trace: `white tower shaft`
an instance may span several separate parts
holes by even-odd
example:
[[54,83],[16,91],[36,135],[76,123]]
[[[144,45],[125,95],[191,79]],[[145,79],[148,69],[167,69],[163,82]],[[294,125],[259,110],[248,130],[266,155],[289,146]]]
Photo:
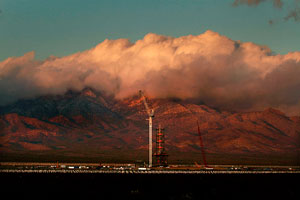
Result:
[[152,119],[154,116],[154,110],[149,108],[148,104],[147,103],[146,99],[142,91],[140,90],[139,92],[142,99],[148,115],[149,117],[149,167],[152,167]]

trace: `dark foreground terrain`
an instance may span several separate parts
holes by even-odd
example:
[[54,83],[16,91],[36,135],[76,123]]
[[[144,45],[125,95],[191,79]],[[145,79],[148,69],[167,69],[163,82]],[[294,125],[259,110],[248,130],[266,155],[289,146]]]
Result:
[[300,177],[299,174],[203,174],[199,175],[163,174],[158,175],[148,174],[73,174],[69,173],[63,174],[57,173],[53,174],[15,173],[1,173],[1,190],[2,196],[10,197],[10,199],[17,197],[24,199],[55,199],[63,197],[67,197],[67,199],[165,199],[223,199],[227,198],[242,199],[270,199],[274,198],[279,199],[299,199],[300,195],[298,182]]

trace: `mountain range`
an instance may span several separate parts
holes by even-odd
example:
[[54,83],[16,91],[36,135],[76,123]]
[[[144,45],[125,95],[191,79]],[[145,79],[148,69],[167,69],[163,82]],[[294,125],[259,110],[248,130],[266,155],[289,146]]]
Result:
[[[123,99],[117,99],[89,87],[81,91],[69,91],[61,95],[47,95],[29,99],[23,99],[11,104],[0,107],[0,150],[2,160],[8,161],[29,159],[33,160],[40,159],[56,160],[69,158],[103,162],[108,161],[126,161],[147,160],[148,136],[148,127],[147,114],[141,98],[137,95]],[[221,110],[190,101],[171,98],[164,99],[147,99],[149,106],[155,110],[155,116],[153,121],[154,131],[160,125],[165,129],[166,145],[166,150],[169,155],[169,160],[175,162],[202,162],[197,124],[198,120],[204,145],[204,149],[210,163],[237,163],[244,162],[251,163],[260,162],[266,164],[270,163],[299,164],[300,140],[300,116],[287,116],[282,112],[272,108],[268,108],[262,111],[244,112],[233,112]],[[153,144],[155,148],[155,134]]]

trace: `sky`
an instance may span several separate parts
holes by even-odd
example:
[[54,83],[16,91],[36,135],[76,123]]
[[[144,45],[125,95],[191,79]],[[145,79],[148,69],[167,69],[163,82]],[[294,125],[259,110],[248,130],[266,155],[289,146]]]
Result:
[[184,100],[192,100],[197,103],[231,111],[257,111],[270,107],[278,109],[289,115],[300,115],[300,0],[153,0],[149,1],[141,0],[87,0],[83,1],[75,0],[0,0],[0,106],[7,105],[22,99],[26,99],[51,94],[63,94],[69,90],[80,90],[90,87],[113,96],[119,100],[135,95],[142,88],[150,98],[178,98]]
[[209,30],[217,32],[234,40],[249,41],[270,47],[274,53],[283,54],[300,50],[300,22],[294,18],[288,20],[284,19],[295,6],[293,0],[282,0],[283,4],[280,8],[275,6],[273,0],[266,0],[258,4],[250,3],[261,1],[247,0],[141,0],[54,0],[49,1],[39,0],[0,0],[0,61],[13,56],[21,56],[30,51],[34,51],[36,59],[44,59],[52,55],[60,57],[89,49],[107,39],[127,38],[133,42],[143,38],[148,32],[176,37],[187,35],[197,35]]

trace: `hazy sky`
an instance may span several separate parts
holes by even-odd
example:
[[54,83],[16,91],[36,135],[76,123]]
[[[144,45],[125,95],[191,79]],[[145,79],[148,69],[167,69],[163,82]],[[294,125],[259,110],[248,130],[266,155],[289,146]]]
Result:
[[233,6],[234,0],[47,0],[0,0],[0,61],[12,56],[21,56],[28,51],[36,51],[36,59],[44,59],[51,55],[64,56],[91,48],[106,39],[128,38],[133,42],[144,37],[149,32],[177,37],[190,34],[197,35],[202,33],[209,29],[217,32],[234,40],[249,41],[262,45],[267,45],[276,53],[284,54],[293,51],[300,51],[300,22],[292,19],[284,21],[284,18],[293,7],[294,0],[282,0],[283,4],[282,8],[275,7],[271,1],[265,1],[257,5],[250,5],[244,4],[237,6]]

